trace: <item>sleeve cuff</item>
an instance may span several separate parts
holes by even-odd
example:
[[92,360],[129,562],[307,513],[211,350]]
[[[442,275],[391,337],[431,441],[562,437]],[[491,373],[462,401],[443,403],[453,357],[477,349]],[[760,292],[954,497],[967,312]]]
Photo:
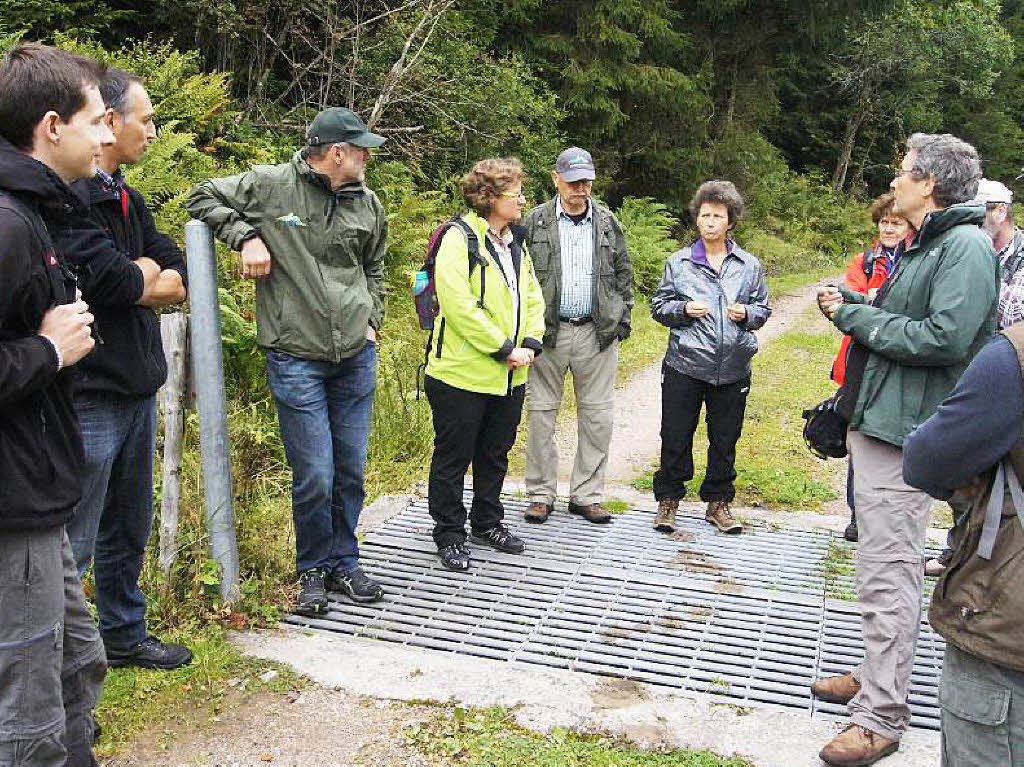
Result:
[[254,237],[258,236],[258,231],[250,225],[244,224],[246,228],[242,229],[240,233],[235,235],[232,242],[227,243],[233,250],[240,251],[245,242]]
[[525,337],[522,342],[523,347],[534,351],[535,356],[539,356],[543,350],[543,343],[532,337]]
[[506,340],[499,350],[498,350],[491,355],[495,360],[500,361],[506,360],[515,347],[514,342],[510,339],[506,339]]
[[52,353],[54,362],[56,363],[56,368],[58,372],[64,367],[63,359],[61,353],[56,344],[49,336],[39,333],[38,336],[46,342],[46,345]]

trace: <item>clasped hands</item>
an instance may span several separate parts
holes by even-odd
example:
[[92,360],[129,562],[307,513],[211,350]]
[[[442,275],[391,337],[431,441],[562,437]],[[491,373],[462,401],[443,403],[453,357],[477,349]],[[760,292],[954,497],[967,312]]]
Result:
[[[710,311],[709,305],[704,301],[693,300],[685,303],[684,310],[689,317],[696,318],[706,317]],[[746,320],[747,316],[747,310],[745,305],[738,303],[733,303],[726,308],[727,315],[733,322],[742,322]]]
[[515,347],[506,359],[509,370],[513,370],[519,367],[529,366],[533,363],[535,356],[535,352],[531,349],[523,347]]

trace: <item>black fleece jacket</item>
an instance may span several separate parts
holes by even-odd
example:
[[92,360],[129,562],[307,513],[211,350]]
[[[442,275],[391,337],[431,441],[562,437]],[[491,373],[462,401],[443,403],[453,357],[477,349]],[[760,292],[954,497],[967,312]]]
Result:
[[79,428],[72,401],[72,369],[58,370],[57,355],[49,342],[37,335],[44,314],[52,307],[75,300],[73,278],[53,244],[49,230],[86,214],[84,207],[53,171],[0,138],[0,534],[4,530],[50,528],[70,520],[79,497],[84,460]]
[[[83,295],[95,317],[94,331],[97,341],[94,351],[77,366],[75,393],[103,392],[134,396],[153,395],[166,380],[167,368],[161,343],[158,315],[151,309],[136,304],[143,291],[142,272],[133,261],[144,256],[152,259],[163,269],[174,269],[181,274],[183,283],[188,284],[185,262],[181,251],[171,239],[157,230],[152,216],[141,193],[124,184],[119,172],[113,178],[124,194],[97,178],[77,182],[70,187],[89,209],[89,220],[71,220],[54,232],[55,242],[75,269]],[[106,236],[98,241],[95,235],[98,226]]]

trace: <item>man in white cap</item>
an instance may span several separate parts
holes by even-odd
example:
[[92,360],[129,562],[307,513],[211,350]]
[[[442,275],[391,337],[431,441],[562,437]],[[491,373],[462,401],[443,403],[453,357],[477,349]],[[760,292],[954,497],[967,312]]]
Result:
[[553,510],[558,476],[558,451],[554,441],[554,430],[567,373],[571,370],[577,403],[578,445],[571,476],[568,510],[595,524],[608,523],[612,517],[601,505],[605,472],[613,425],[613,402],[617,363],[617,344],[629,336],[631,324],[633,272],[622,228],[610,210],[592,198],[591,192],[596,173],[590,152],[572,146],[561,153],[550,176],[558,193],[549,201],[531,210],[524,219],[528,245],[545,301],[544,354],[536,357],[528,382],[529,436],[525,472],[526,490],[531,502],[524,516],[527,522],[543,523]]
[[1003,329],[1024,319],[1024,271],[1020,268],[1024,260],[1024,232],[1014,224],[1012,199],[1014,193],[1003,184],[995,180],[981,179],[974,203],[985,204],[986,214],[983,228],[991,237],[1000,262],[1001,284],[998,312],[999,329]]

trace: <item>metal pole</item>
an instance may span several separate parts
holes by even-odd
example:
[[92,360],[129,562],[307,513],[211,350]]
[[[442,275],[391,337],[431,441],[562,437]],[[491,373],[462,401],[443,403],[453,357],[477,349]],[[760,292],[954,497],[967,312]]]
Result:
[[225,602],[236,602],[239,596],[239,569],[228,436],[219,306],[216,256],[212,231],[206,224],[193,219],[185,225],[185,233],[191,314],[190,329],[192,360],[196,378],[203,478],[207,522],[213,556],[219,567],[220,595]]

